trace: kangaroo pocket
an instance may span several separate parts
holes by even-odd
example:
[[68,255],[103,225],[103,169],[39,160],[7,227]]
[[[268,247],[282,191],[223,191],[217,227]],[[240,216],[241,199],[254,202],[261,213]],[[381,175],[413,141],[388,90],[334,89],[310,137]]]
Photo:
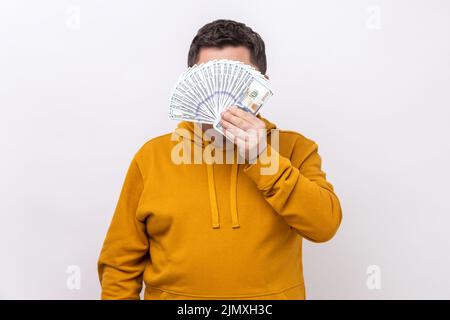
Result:
[[168,289],[164,289],[153,287],[146,287],[144,297],[145,300],[305,300],[305,288],[303,283],[301,283],[276,292],[264,293],[249,295],[223,296],[206,296],[177,292]]

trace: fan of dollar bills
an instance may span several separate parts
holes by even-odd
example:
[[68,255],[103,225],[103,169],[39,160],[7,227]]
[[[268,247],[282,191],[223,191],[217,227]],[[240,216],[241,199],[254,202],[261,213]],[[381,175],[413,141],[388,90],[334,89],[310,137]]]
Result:
[[209,124],[213,124],[214,128],[223,134],[222,128],[219,123],[221,112],[228,106],[234,105],[243,109],[256,115],[269,97],[273,95],[272,91],[267,79],[257,70],[251,66],[238,61],[229,60],[223,59],[210,61],[190,67],[180,76],[171,94],[169,110],[169,119],[180,120]]

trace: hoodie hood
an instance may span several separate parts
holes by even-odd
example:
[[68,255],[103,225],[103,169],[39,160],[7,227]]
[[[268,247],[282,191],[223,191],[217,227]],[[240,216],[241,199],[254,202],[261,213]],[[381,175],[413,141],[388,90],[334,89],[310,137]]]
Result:
[[[203,149],[208,147],[211,143],[214,147],[211,152],[219,151],[226,152],[226,150],[233,149],[233,153],[234,157],[231,165],[230,184],[230,213],[233,228],[240,228],[237,206],[237,189],[239,169],[238,153],[235,145],[228,142],[221,145],[214,142],[203,132],[200,125],[192,122],[182,121],[175,130],[176,134],[183,137],[183,139],[188,139],[199,146]],[[211,222],[212,228],[220,228],[220,223],[214,175],[214,163],[206,162],[207,179],[211,216]],[[272,129],[276,129],[276,125],[259,115],[256,116],[266,124],[266,135],[269,136]],[[201,136],[204,135],[206,139]]]

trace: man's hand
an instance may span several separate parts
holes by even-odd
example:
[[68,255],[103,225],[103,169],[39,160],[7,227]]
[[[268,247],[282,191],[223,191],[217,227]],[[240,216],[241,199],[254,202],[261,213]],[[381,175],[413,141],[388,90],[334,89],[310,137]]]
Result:
[[250,161],[254,160],[267,148],[266,127],[264,122],[252,114],[241,109],[235,106],[231,106],[222,113],[220,123],[224,129],[224,133],[226,137],[235,143],[241,156]]

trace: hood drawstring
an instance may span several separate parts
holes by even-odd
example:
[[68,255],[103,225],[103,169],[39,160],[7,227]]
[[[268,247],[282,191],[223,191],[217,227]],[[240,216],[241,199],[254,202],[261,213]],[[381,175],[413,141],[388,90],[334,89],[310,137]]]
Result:
[[[214,172],[213,164],[208,163],[206,164],[207,170],[207,174],[209,194],[212,228],[220,228],[219,217],[215,185]],[[240,228],[238,217],[237,204],[237,188],[238,166],[237,160],[233,160],[231,171],[230,182],[230,205],[232,224],[232,228]]]
[[213,165],[211,164],[206,164],[207,170],[208,186],[209,192],[209,196],[211,211],[212,227],[214,228],[218,228],[220,227],[219,220],[218,208],[217,203],[215,186],[214,179]]
[[230,204],[232,223],[232,227],[234,228],[238,228],[240,227],[238,218],[237,203],[237,185],[238,169],[239,163],[238,165],[237,160],[233,161],[231,173],[230,186]]

